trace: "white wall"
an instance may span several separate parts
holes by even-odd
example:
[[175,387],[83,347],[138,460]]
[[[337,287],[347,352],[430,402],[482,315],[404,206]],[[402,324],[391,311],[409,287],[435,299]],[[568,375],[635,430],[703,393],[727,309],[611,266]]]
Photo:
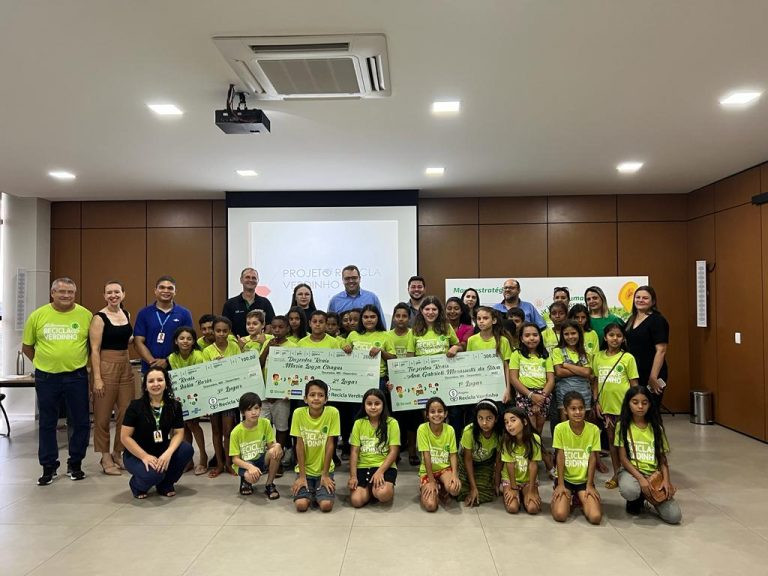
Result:
[[[2,254],[2,287],[3,317],[0,323],[2,330],[2,348],[0,352],[0,374],[16,374],[17,354],[21,346],[22,332],[15,329],[16,319],[16,291],[17,269],[24,268],[27,272],[26,315],[50,300],[50,202],[36,198],[22,198],[4,194],[2,198],[3,216],[0,243]],[[7,396],[4,404],[9,414],[17,419],[33,419],[35,415],[35,394],[33,388],[13,389],[2,390]],[[27,373],[33,370],[31,362],[25,359]]]

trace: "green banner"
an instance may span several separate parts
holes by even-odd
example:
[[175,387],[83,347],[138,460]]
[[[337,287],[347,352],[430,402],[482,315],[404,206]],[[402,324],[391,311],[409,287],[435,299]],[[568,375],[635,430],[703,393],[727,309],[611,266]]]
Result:
[[428,399],[438,395],[448,406],[473,404],[484,398],[501,401],[506,386],[504,362],[499,358],[494,349],[460,353],[451,359],[443,354],[388,360],[390,384],[392,384],[391,397],[393,411],[419,409],[424,407]]
[[347,354],[339,349],[270,347],[266,370],[266,398],[276,398],[303,399],[306,382],[313,380],[323,380],[329,387],[329,401],[360,402],[364,393],[371,388],[379,388],[380,354],[372,357],[366,352],[357,351]]
[[239,398],[246,392],[254,392],[264,399],[265,389],[258,351],[250,351],[241,354],[183,368],[172,370],[169,374],[174,393],[182,405],[184,419],[186,420],[239,407]]

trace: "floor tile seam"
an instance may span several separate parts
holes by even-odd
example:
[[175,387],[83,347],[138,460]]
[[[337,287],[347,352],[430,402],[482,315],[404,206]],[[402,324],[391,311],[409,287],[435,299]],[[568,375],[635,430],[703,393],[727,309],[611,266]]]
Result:
[[482,521],[478,512],[475,511],[478,517],[485,542],[496,572],[497,576],[500,576],[501,574],[500,568],[495,556],[490,546],[487,535],[486,531],[486,527]]
[[657,576],[661,576],[652,566],[649,562],[637,548],[633,544],[618,527],[613,525],[609,522],[608,524],[617,532],[619,536],[635,553],[639,557],[641,561],[645,564],[652,574],[656,574]]
[[703,500],[708,504],[712,506],[726,517],[738,524],[743,528],[753,532],[753,529],[749,526],[731,514],[724,508],[716,503],[711,501],[707,497],[702,494],[691,488],[690,491],[699,498]]
[[354,526],[355,526],[354,521],[357,515],[357,510],[353,510],[353,517],[349,527],[345,544],[344,551],[342,555],[341,561],[338,573],[341,576],[347,556],[348,551],[352,533]]
[[[244,504],[241,501],[239,504],[227,518],[224,522],[218,525],[218,529],[214,531],[208,539],[199,549],[198,553],[193,556],[188,563],[182,570],[180,574],[183,576],[189,573],[189,571],[197,560],[205,551],[212,542],[221,532],[227,525],[227,523],[235,513]],[[216,526],[215,524],[205,526]],[[200,524],[196,524],[198,527]]]

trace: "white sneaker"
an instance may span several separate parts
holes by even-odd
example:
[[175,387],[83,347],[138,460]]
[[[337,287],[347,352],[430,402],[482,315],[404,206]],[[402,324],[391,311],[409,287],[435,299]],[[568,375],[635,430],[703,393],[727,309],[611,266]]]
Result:
[[291,466],[293,459],[293,448],[287,448],[284,453],[281,463],[284,468],[288,468]]

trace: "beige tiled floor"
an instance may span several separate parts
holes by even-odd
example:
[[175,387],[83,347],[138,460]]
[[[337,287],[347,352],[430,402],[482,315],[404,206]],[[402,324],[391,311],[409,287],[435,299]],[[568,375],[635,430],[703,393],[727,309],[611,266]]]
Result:
[[[36,458],[37,438],[33,422],[14,423],[12,439],[0,438],[0,574],[114,575],[143,573],[212,575],[267,570],[274,574],[350,575],[355,574],[510,574],[537,573],[599,576],[603,574],[736,574],[768,574],[765,561],[768,544],[768,489],[764,488],[768,446],[722,428],[690,425],[684,415],[666,419],[673,450],[670,459],[684,518],[682,526],[666,526],[650,515],[630,518],[617,491],[601,490],[605,515],[602,525],[594,527],[575,514],[566,524],[557,525],[548,514],[511,517],[498,502],[470,510],[455,502],[431,515],[419,510],[415,470],[402,465],[394,504],[353,510],[346,501],[346,466],[336,475],[341,494],[333,513],[295,513],[288,495],[292,473],[277,481],[284,498],[268,503],[260,491],[248,498],[237,496],[237,479],[225,476],[213,480],[188,474],[183,477],[175,499],[162,499],[154,495],[140,503],[129,496],[127,478],[101,475],[96,456],[90,454],[85,468],[89,478],[77,484],[62,476],[50,486],[38,487],[33,484],[40,471]],[[547,502],[552,488],[543,484],[541,495]],[[63,461],[65,437],[60,435]]]

